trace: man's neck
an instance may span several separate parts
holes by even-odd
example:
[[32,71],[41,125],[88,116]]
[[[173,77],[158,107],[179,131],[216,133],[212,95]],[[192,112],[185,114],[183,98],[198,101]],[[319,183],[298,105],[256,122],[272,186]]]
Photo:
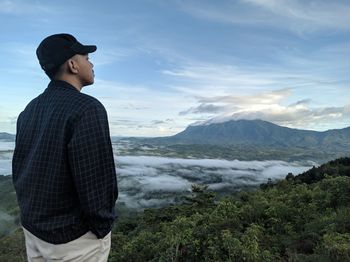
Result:
[[67,76],[63,76],[65,75],[62,76],[57,78],[54,80],[59,80],[64,81],[68,83],[74,87],[80,92],[83,86],[81,85],[80,81],[79,81],[75,78]]

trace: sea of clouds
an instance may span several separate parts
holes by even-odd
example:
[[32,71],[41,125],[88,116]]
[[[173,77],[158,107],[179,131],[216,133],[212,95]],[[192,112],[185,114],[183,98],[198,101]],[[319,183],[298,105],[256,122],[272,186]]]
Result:
[[0,139],[0,175],[10,175],[12,172],[12,161],[13,151],[15,146],[15,142],[1,141]]
[[[154,156],[123,156],[115,155],[119,192],[118,204],[123,205],[129,208],[141,208],[161,206],[170,203],[176,202],[180,196],[191,191],[191,186],[194,184],[208,185],[208,188],[215,191],[237,191],[246,187],[257,186],[262,183],[267,182],[269,178],[273,180],[282,179],[289,173],[298,174],[305,171],[311,167],[315,163],[304,164],[294,163],[290,163],[282,161],[247,161],[215,159],[192,159],[174,158]],[[11,175],[11,162],[14,146],[14,142],[0,142],[0,175]]]
[[237,191],[248,186],[257,186],[269,180],[283,179],[289,173],[298,174],[308,169],[313,165],[303,165],[281,161],[242,161],[236,160],[232,161],[219,159],[190,159],[172,158],[149,156],[116,156],[117,171],[120,194],[118,199],[119,203],[123,203],[128,207],[135,208],[152,207],[161,205],[164,203],[175,202],[177,197],[183,193],[190,192],[192,184],[201,184],[208,185],[208,188],[215,191]]

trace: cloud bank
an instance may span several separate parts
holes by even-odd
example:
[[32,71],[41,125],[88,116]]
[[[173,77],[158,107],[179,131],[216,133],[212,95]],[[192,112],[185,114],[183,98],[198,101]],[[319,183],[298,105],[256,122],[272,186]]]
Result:
[[[350,104],[342,106],[324,107],[312,105],[312,99],[305,99],[289,104],[282,103],[288,100],[291,95],[291,89],[285,89],[257,94],[259,95],[237,96],[233,95],[229,96],[223,96],[204,98],[199,99],[199,106],[191,108],[179,114],[210,114],[213,116],[208,120],[194,123],[194,125],[225,122],[231,120],[245,119],[249,120],[260,119],[274,123],[283,126],[294,128],[306,129],[327,130],[333,124],[342,122],[346,125],[347,119],[350,119]],[[210,108],[215,109],[210,111]]]
[[282,161],[240,161],[236,160],[232,161],[216,159],[189,159],[143,156],[117,156],[117,168],[119,189],[121,193],[118,202],[132,208],[141,208],[157,206],[171,202],[175,202],[178,196],[185,192],[190,192],[192,184],[207,184],[211,190],[216,190],[235,191],[247,186],[256,186],[267,181],[270,178],[274,180],[284,178],[290,171],[294,174],[298,174],[310,168],[312,166],[305,166],[294,163],[289,163]]
[[[197,104],[179,112],[179,115],[189,117],[197,115],[203,120],[199,123],[213,123],[241,119],[260,119],[272,122],[276,124],[293,128],[310,129],[321,131],[333,129],[336,124],[340,128],[347,127],[350,120],[350,105],[346,100],[342,101],[342,96],[334,94],[335,87],[342,89],[337,82],[330,78],[313,73],[301,72],[286,69],[274,70],[270,68],[247,68],[229,65],[193,63],[184,66],[172,71],[164,71],[163,73],[178,79],[179,84],[173,88],[196,98]],[[331,101],[327,101],[326,97],[336,97]],[[318,97],[317,93],[322,93],[323,97]]]
[[[193,184],[204,184],[209,186],[209,189],[218,191],[223,189],[227,192],[236,191],[247,186],[257,186],[262,183],[266,182],[269,178],[273,179],[283,179],[290,171],[294,174],[298,174],[310,168],[314,163],[304,165],[296,163],[289,163],[282,161],[231,161],[220,159],[191,159],[173,158],[149,156],[125,156],[115,155],[119,193],[118,204],[137,209],[151,207],[157,207],[178,201],[184,193],[189,193]],[[0,142],[0,175],[10,175],[12,168],[11,163],[14,145],[4,142]],[[114,151],[116,155],[115,147]]]

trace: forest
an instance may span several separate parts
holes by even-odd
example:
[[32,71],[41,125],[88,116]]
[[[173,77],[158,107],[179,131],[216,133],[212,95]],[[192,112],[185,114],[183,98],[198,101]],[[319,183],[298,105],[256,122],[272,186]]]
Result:
[[[121,216],[113,228],[111,253],[109,261],[350,261],[350,158],[341,158],[311,169],[297,176],[290,174],[282,181],[269,181],[256,190],[240,192],[219,197],[207,189],[206,185],[192,185],[192,195],[183,197],[183,203],[156,209],[146,209],[137,215]],[[0,240],[0,261],[25,261],[25,250],[23,236],[20,228]]]

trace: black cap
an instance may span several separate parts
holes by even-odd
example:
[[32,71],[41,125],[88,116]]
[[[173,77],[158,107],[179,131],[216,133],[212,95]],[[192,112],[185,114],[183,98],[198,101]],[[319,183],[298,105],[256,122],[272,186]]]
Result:
[[54,34],[44,39],[39,45],[36,51],[36,55],[43,70],[48,74],[54,71],[60,67],[63,63],[73,56],[77,54],[81,54],[82,55],[90,53],[95,52],[97,48],[95,45],[83,45],[77,41],[75,37],[69,34]]

